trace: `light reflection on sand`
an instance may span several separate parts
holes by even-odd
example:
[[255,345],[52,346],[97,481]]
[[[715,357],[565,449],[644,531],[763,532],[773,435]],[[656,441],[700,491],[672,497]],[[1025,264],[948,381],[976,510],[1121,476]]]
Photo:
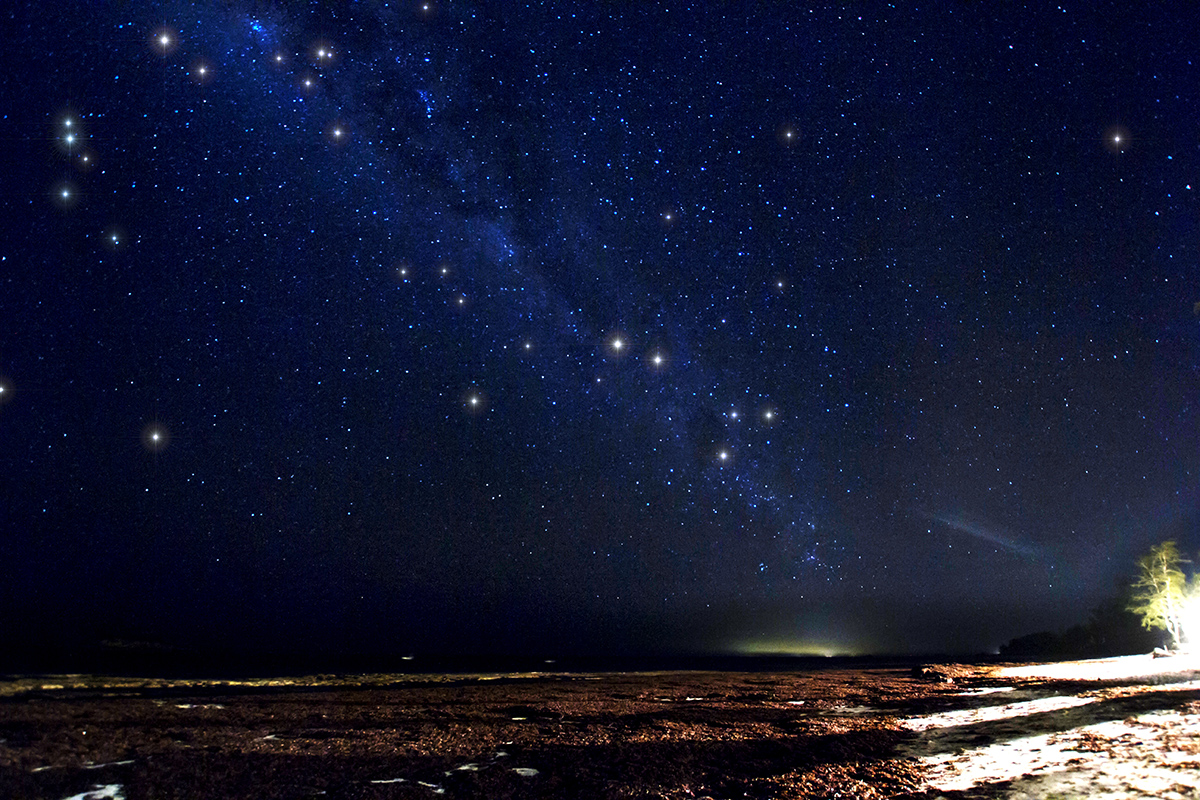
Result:
[[995,677],[1016,680],[1050,680],[1082,683],[1080,694],[1062,694],[988,707],[961,709],[902,720],[902,725],[921,736],[905,750],[923,767],[926,787],[937,791],[996,791],[998,796],[1046,800],[1057,797],[1124,798],[1191,798],[1200,786],[1200,701],[1191,698],[1200,688],[1193,671],[1200,668],[1200,660],[1193,655],[1166,658],[1130,657],[1001,668],[992,672]]

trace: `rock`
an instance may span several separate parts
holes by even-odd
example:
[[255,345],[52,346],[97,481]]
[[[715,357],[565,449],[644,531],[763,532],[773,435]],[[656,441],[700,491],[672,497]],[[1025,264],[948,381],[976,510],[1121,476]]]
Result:
[[924,665],[913,668],[912,674],[914,678],[934,683],[954,683],[954,678],[950,675],[937,667]]

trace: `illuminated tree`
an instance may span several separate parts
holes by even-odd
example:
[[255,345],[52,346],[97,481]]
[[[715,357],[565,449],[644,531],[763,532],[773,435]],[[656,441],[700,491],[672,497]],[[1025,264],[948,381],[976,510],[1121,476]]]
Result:
[[1143,626],[1149,629],[1165,629],[1170,636],[1172,649],[1182,649],[1188,640],[1185,625],[1190,611],[1195,604],[1193,597],[1196,593],[1195,587],[1191,586],[1182,569],[1183,560],[1174,541],[1166,541],[1150,549],[1138,562],[1138,574],[1132,586],[1132,597],[1129,610],[1140,616]]

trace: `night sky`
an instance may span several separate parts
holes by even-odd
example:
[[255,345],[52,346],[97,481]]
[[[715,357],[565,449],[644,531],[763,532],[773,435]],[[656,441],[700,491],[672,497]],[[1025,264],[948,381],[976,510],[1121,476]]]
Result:
[[157,2],[16,3],[4,9],[0,83],[0,630],[19,648],[117,639],[242,652],[548,654],[985,652],[1020,634],[1069,626],[1117,589],[1148,545],[1176,537],[1185,553],[1200,549],[1200,274],[1200,14],[1126,3],[933,3],[916,8],[759,3]]

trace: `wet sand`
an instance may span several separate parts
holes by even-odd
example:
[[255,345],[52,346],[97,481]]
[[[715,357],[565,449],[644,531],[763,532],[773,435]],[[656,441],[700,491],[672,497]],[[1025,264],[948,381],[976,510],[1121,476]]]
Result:
[[682,672],[580,675],[438,676],[327,676],[279,681],[179,681],[48,676],[0,682],[0,797],[89,800],[159,798],[867,798],[930,798],[1093,796],[1198,797],[1200,782],[1200,686],[1187,669],[1158,684],[1151,678],[1048,677],[991,667],[943,666],[934,674],[916,675],[909,669],[842,669],[797,673]]

